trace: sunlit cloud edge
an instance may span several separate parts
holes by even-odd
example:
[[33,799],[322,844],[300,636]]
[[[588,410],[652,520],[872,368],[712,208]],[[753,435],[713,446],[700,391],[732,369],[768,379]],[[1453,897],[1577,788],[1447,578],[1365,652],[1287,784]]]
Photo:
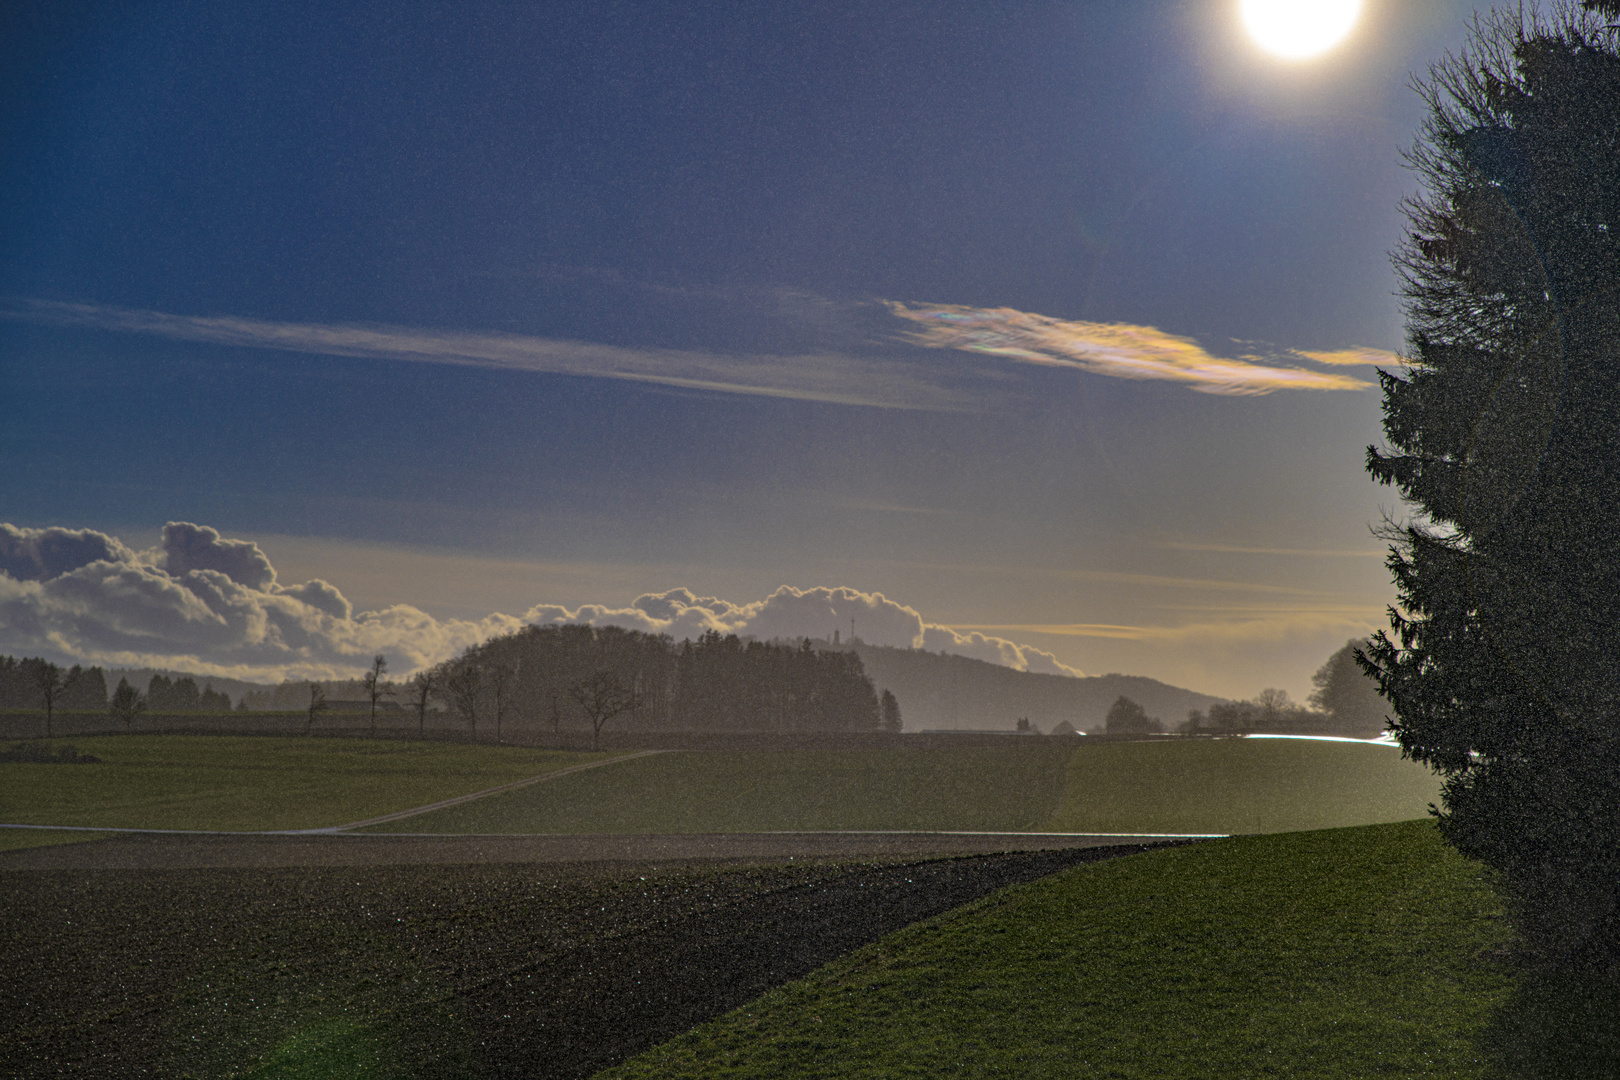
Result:
[[[882,302],[893,315],[923,328],[904,334],[904,340],[921,347],[952,349],[999,357],[1013,362],[1072,369],[1116,378],[1178,382],[1197,392],[1230,396],[1259,396],[1279,390],[1358,391],[1371,389],[1375,384],[1346,375],[1265,363],[1260,356],[1216,357],[1192,338],[1169,333],[1150,326],[1065,320],[1009,308],[985,308],[947,304],[919,304],[887,300]],[[1332,365],[1398,363],[1398,357],[1380,350],[1357,348],[1332,351],[1288,350],[1292,354]]]

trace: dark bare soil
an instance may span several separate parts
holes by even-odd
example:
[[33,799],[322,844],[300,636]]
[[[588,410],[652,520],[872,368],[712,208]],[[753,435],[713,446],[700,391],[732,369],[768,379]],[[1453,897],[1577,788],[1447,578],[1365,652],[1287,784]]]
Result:
[[8,1076],[270,1076],[316,1045],[369,1075],[433,1077],[582,1077],[648,1048],[889,932],[1011,884],[1143,848],[1134,845],[955,857],[729,863],[702,862],[482,863],[452,865],[97,869],[9,868],[0,878],[0,1072]]

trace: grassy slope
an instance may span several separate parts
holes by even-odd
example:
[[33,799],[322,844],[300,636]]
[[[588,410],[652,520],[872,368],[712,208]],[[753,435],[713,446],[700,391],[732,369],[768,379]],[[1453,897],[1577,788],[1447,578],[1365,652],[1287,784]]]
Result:
[[621,1066],[597,1075],[601,1079],[704,1077],[1088,1076],[1166,1080],[1215,1077],[1357,1078],[1383,1076],[1476,1077],[1485,1072],[1472,1038],[1511,987],[1500,966],[1477,958],[1506,934],[1475,867],[1443,847],[1427,821],[1216,841],[1098,864],[1013,888],[935,920],[919,923]]
[[834,752],[680,753],[652,757],[383,826],[375,831],[616,833],[842,829],[1033,830],[1084,832],[1265,832],[1353,825],[1421,818],[1439,793],[1434,776],[1387,747],[1290,740],[1166,740],[1063,748]]
[[1058,807],[1069,750],[943,750],[906,751],[678,753],[652,756],[378,827],[375,831],[629,833],[868,829],[976,830],[1027,830],[1039,827]]
[[0,822],[113,827],[244,830],[313,828],[334,825],[453,797],[604,756],[457,744],[368,740],[186,736],[127,736],[73,739],[73,745],[100,758],[102,763],[80,765],[0,764]]
[[0,851],[7,851],[88,841],[102,839],[113,834],[102,832],[91,832],[77,831],[0,829]]
[[1296,831],[1408,820],[1425,816],[1430,803],[1439,801],[1439,780],[1425,767],[1404,758],[1392,747],[1318,741],[1271,739],[1228,739],[1189,741],[1165,740],[1083,746],[1070,761],[1064,800],[1047,827],[1054,831],[1099,832],[1241,833]]

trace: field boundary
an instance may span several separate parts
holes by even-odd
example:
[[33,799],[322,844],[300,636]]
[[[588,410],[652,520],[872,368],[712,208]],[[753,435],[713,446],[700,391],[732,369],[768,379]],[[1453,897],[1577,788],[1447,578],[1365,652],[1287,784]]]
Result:
[[633,752],[604,760],[580,764],[444,800],[363,820],[333,826],[288,830],[232,830],[176,829],[0,823],[0,829],[74,831],[170,835],[292,836],[343,835],[349,830],[406,818],[550,780],[582,771],[658,754],[677,752],[657,749]]
[[601,761],[583,763],[464,795],[405,810],[335,826],[297,831],[304,834],[338,833],[353,829],[386,823],[461,804],[489,796],[547,781],[582,771],[673,751],[656,749],[633,752]]

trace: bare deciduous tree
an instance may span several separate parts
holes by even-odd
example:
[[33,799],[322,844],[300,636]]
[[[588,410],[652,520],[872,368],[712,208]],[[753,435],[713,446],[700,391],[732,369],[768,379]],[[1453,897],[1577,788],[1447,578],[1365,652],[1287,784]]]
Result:
[[35,669],[36,683],[43,698],[47,715],[47,737],[52,737],[52,722],[54,706],[65,686],[62,669],[54,663],[41,661]]
[[429,697],[439,689],[440,674],[434,668],[417,673],[410,681],[410,689],[414,699],[412,703],[418,712],[419,728],[419,736],[425,736],[425,713]]
[[391,684],[384,681],[382,677],[387,671],[387,661],[384,655],[378,653],[374,658],[371,668],[362,679],[370,704],[370,724],[371,734],[375,736],[377,703],[381,697],[392,696],[396,690]]
[[483,679],[482,669],[476,665],[463,663],[454,667],[444,682],[445,689],[456,709],[468,719],[472,737],[476,742],[476,713],[477,701],[481,691]]
[[622,683],[612,671],[602,670],[575,683],[570,688],[570,693],[590,718],[593,726],[593,749],[599,749],[600,731],[607,721],[624,712],[637,708],[641,702],[640,696]]
[[488,681],[493,702],[497,744],[502,741],[502,721],[504,707],[509,697],[513,681],[517,673],[517,668],[510,664],[497,662],[488,666]]
[[324,686],[320,683],[312,682],[309,686],[308,720],[306,726],[306,734],[312,734],[314,720],[317,713],[324,710],[327,704]]

